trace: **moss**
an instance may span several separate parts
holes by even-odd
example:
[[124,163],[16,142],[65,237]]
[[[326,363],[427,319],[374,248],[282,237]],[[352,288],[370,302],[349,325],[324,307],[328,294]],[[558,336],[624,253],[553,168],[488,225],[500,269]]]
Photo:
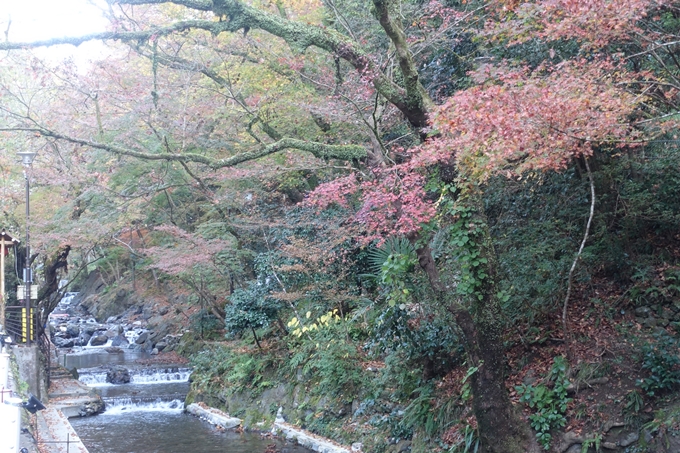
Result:
[[184,405],[185,403],[185,407],[196,402],[196,392],[193,390],[192,390],[186,395]]
[[203,341],[199,339],[197,334],[193,332],[185,332],[182,336],[178,345],[177,350],[178,354],[189,357],[197,353],[202,350],[204,345]]

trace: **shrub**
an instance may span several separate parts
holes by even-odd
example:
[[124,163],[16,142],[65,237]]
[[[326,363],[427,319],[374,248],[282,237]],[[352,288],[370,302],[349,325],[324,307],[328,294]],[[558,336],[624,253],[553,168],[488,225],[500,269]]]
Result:
[[566,415],[567,406],[571,399],[567,397],[567,388],[569,384],[567,377],[567,363],[565,357],[555,357],[547,380],[553,384],[551,389],[547,384],[516,386],[521,401],[526,403],[536,411],[529,417],[532,428],[537,432],[537,439],[547,451],[550,447],[552,438],[550,431],[556,428],[560,428],[566,426]]
[[678,356],[678,340],[666,334],[656,334],[656,343],[646,343],[642,348],[642,368],[649,372],[649,376],[636,382],[650,397],[672,389],[680,382],[680,359]]

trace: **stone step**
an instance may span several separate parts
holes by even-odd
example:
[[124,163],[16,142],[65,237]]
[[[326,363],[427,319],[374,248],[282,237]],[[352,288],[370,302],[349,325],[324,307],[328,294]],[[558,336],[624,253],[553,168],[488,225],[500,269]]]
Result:
[[59,375],[55,376],[50,376],[50,379],[53,380],[58,380],[73,379],[73,376],[69,375]]

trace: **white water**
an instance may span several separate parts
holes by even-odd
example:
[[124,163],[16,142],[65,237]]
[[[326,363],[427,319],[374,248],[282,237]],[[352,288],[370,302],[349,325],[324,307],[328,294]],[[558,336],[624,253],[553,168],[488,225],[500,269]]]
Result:
[[160,399],[149,401],[136,401],[131,398],[118,398],[111,400],[107,400],[105,412],[100,415],[111,416],[115,416],[122,415],[134,412],[160,412],[181,414],[184,410],[184,402],[178,399],[174,399],[170,401],[163,401]]
[[[170,369],[152,369],[130,370],[130,376],[131,380],[130,384],[159,384],[188,382],[192,370],[188,368],[172,368]],[[80,372],[79,380],[89,386],[94,387],[99,387],[112,386],[117,385],[106,382],[106,378],[107,372],[99,370],[93,371],[84,370]]]
[[[74,352],[87,352],[105,349],[112,346],[112,340],[110,337],[104,345],[94,346],[90,343],[97,335],[103,334],[113,328],[121,328],[120,323],[100,323],[91,315],[77,318],[77,322],[73,317],[69,317],[69,311],[74,299],[78,296],[79,292],[69,292],[64,295],[55,309],[49,316],[49,321],[52,327],[65,333],[67,322],[70,324],[76,323],[80,325],[82,330],[84,324],[97,326],[87,345],[74,347]],[[142,323],[138,321],[130,325],[124,325],[124,331],[119,332],[127,339],[127,344],[124,343],[119,346],[122,349],[133,349],[136,341],[140,335],[148,330],[142,327]],[[87,332],[93,333],[91,329]]]

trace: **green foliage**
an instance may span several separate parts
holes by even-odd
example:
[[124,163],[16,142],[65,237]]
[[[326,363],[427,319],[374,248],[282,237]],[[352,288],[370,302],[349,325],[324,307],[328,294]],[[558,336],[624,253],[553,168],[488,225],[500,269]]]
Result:
[[[382,271],[384,263],[388,260],[390,256],[400,256],[404,257],[404,260],[413,262],[416,258],[415,252],[411,243],[405,238],[401,236],[392,236],[385,241],[380,247],[372,247],[368,249],[368,259],[371,266],[376,274],[380,274]],[[413,270],[412,266],[404,268],[404,271]]]
[[566,425],[566,416],[567,406],[571,399],[567,397],[567,388],[569,384],[567,377],[567,360],[560,356],[554,358],[553,365],[547,377],[548,382],[552,384],[552,388],[545,384],[515,386],[516,390],[520,396],[520,401],[525,403],[535,411],[529,418],[531,426],[537,433],[537,438],[540,444],[548,451],[552,440],[551,431],[556,428],[560,428]]
[[419,311],[402,310],[398,307],[388,307],[379,313],[373,323],[370,332],[371,336],[365,345],[378,353],[398,355],[403,365],[409,370],[421,370],[425,379],[430,379],[444,374],[462,361],[464,351],[459,332],[453,327],[448,314],[436,307],[429,305],[418,306]]
[[680,219],[680,179],[676,170],[680,164],[680,157],[674,145],[650,143],[641,154],[645,157],[623,156],[609,159],[603,158],[605,164],[599,172],[598,178],[599,210],[602,223],[607,225],[606,234],[602,234],[593,244],[593,252],[597,255],[599,265],[610,275],[622,283],[628,283],[629,279],[643,267],[667,260],[674,264],[676,260],[668,252],[665,242],[672,237]]
[[232,334],[241,334],[245,331],[253,329],[258,329],[267,327],[272,321],[276,320],[283,305],[278,299],[269,296],[268,291],[268,286],[263,282],[251,282],[247,288],[236,289],[229,298],[229,302],[225,307],[225,326],[228,332]]
[[678,428],[680,425],[680,406],[674,405],[669,407],[658,410],[654,413],[654,419],[643,425],[643,429],[652,433],[657,433],[660,443],[668,445],[670,435],[671,436],[676,437],[678,434]]
[[[498,290],[504,292],[507,297],[503,304],[503,312],[510,324],[523,323],[536,326],[548,313],[553,313],[557,302],[562,298],[567,274],[583,232],[584,220],[587,216],[588,196],[585,181],[579,180],[574,170],[570,169],[561,174],[551,173],[525,175],[520,181],[510,181],[503,177],[491,178],[484,200],[498,261]],[[587,278],[587,268],[579,265],[576,278],[580,280]]]
[[460,395],[461,400],[465,402],[470,400],[472,396],[472,392],[471,385],[469,379],[471,377],[479,370],[479,366],[480,366],[484,363],[482,362],[477,366],[469,367],[462,381],[462,385]]
[[677,339],[665,334],[656,334],[654,343],[647,343],[642,346],[642,368],[648,372],[649,376],[638,381],[637,384],[650,396],[654,396],[673,389],[680,383],[680,358],[678,354],[679,343]]
[[466,424],[461,433],[462,439],[458,442],[453,445],[448,451],[448,453],[477,453],[479,446],[479,439],[477,430]]
[[407,255],[396,254],[391,254],[383,264],[381,268],[381,277],[380,282],[389,288],[387,299],[388,305],[392,307],[397,306],[403,310],[406,306],[411,300],[410,295],[411,291],[407,287],[403,277],[414,264]]
[[[460,269],[460,274],[456,289],[459,294],[465,297],[476,298],[481,301],[483,297],[481,290],[488,277],[487,269],[488,261],[486,257],[482,256],[481,245],[485,233],[484,231],[485,225],[474,216],[475,212],[473,208],[456,204],[449,208],[449,213],[455,220],[450,227],[449,234],[449,245],[455,247],[456,259]],[[452,190],[450,187],[444,190]]]
[[587,453],[591,447],[594,447],[597,452],[601,451],[602,435],[597,433],[593,438],[589,438],[583,441],[581,448],[581,453]]
[[313,322],[311,319],[311,312],[308,311],[305,316],[307,320],[303,326],[302,322],[296,317],[292,318],[288,325],[289,328],[293,329],[291,333],[299,338],[305,333],[311,332],[316,330],[328,328],[332,322],[336,322],[341,320],[337,313],[337,309],[336,309],[318,317]]
[[233,389],[254,388],[262,389],[263,380],[268,363],[254,355],[248,355],[240,354],[234,357],[237,359],[232,361],[232,367],[225,377],[226,382],[232,385]]
[[192,330],[199,332],[202,339],[216,339],[220,330],[222,329],[222,322],[212,313],[208,310],[202,309],[190,316]]
[[217,395],[221,393],[232,394],[247,390],[258,392],[269,386],[270,381],[264,378],[271,372],[272,361],[270,357],[263,355],[239,354],[226,347],[217,347],[210,349],[204,349],[191,356],[191,363],[194,368],[192,375],[192,388],[210,392]]
[[474,428],[467,424],[466,423],[462,431],[459,431],[461,439],[450,447],[447,453],[477,453],[479,446],[479,442],[478,431]]
[[334,315],[324,325],[315,329],[308,329],[304,335],[292,337],[289,346],[292,354],[286,365],[287,371],[290,376],[297,376],[299,372],[313,384],[312,394],[320,394],[333,395],[337,398],[349,401],[358,396],[371,391],[370,384],[366,386],[367,380],[366,373],[361,366],[362,358],[357,347],[348,335],[349,322]]
[[414,362],[413,358],[406,358],[407,351],[401,350],[392,352],[385,357],[385,368],[383,368],[382,373],[378,376],[377,383],[380,387],[388,390],[391,398],[396,401],[406,401],[420,387],[424,384],[422,369],[418,366],[410,365]]
[[403,418],[401,422],[402,427],[422,433],[423,436],[430,439],[434,438],[442,434],[458,420],[459,420],[463,409],[455,398],[439,398],[436,393],[435,389],[430,385],[426,385],[413,391],[415,396],[405,410]]
[[[379,310],[369,311],[375,316],[369,321],[370,330],[366,348],[378,354],[396,355],[407,367],[411,376],[411,371],[419,370],[427,380],[444,374],[460,361],[462,354],[462,345],[447,313],[435,304],[422,303],[422,301],[432,299],[432,295],[422,273],[418,273],[416,264],[417,258],[413,245],[404,237],[390,237],[381,247],[368,249],[367,260],[374,279],[378,283],[387,302],[387,306]],[[397,393],[402,396],[402,386],[397,386]],[[396,368],[390,368],[397,373],[396,379],[401,379]],[[404,394],[409,395],[411,389]]]
[[388,238],[382,246],[369,248],[368,261],[373,271],[373,275],[384,290],[386,299],[390,307],[399,306],[402,310],[412,299],[413,283],[410,274],[414,271],[416,260],[416,255],[413,247],[407,239],[401,236]]
[[628,414],[636,414],[640,412],[644,406],[644,400],[641,394],[635,389],[628,392],[626,396],[625,404],[624,408],[624,412]]

